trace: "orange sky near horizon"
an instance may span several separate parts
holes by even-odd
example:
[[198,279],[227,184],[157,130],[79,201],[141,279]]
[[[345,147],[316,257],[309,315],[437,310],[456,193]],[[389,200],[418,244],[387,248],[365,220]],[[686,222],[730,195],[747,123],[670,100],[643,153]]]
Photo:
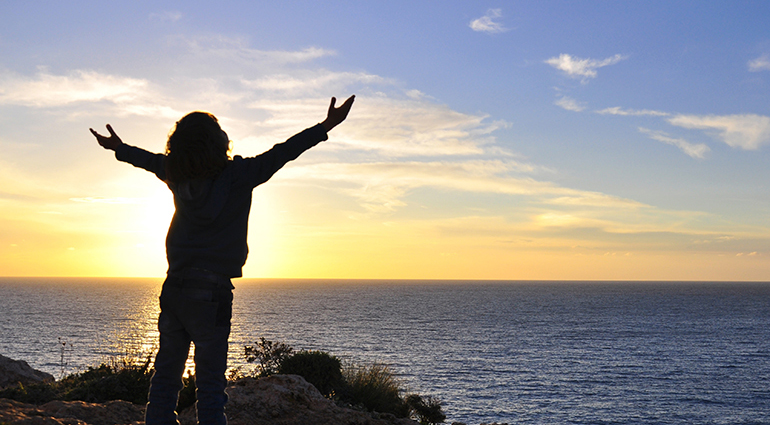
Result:
[[[639,244],[642,249],[630,250],[628,244],[618,243],[611,252],[603,241],[593,246],[575,246],[579,241],[556,237],[534,237],[530,235],[550,230],[506,223],[503,218],[467,217],[461,219],[380,221],[354,214],[328,202],[311,202],[314,195],[306,193],[294,200],[281,198],[282,184],[278,181],[275,188],[261,187],[257,189],[250,222],[250,254],[243,272],[246,278],[531,280],[667,280],[746,281],[767,280],[767,258],[751,252],[740,255],[707,251],[662,251]],[[0,250],[0,276],[19,276],[163,277],[166,270],[164,237],[174,207],[163,183],[128,167],[143,184],[150,183],[157,191],[144,203],[123,203],[119,200],[70,201],[70,210],[64,213],[25,212],[13,221],[4,220],[3,246]],[[24,233],[20,243],[6,243],[16,236],[8,226]],[[105,153],[106,162],[115,160]]]

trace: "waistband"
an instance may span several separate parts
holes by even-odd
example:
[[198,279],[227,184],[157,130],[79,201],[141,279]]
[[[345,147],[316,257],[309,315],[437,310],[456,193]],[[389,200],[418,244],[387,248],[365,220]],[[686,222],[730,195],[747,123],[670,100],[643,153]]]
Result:
[[166,282],[175,286],[188,286],[183,284],[183,281],[188,280],[202,281],[215,284],[219,287],[231,289],[234,289],[231,280],[228,276],[204,269],[190,267],[182,270],[181,271],[169,272]]

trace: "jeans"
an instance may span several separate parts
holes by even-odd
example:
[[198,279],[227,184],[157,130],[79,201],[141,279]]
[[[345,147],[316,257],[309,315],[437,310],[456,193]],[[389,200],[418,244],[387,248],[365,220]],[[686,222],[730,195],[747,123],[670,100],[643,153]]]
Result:
[[189,272],[179,275],[169,275],[163,285],[160,301],[161,312],[158,322],[160,345],[155,361],[145,418],[146,425],[178,425],[176,409],[179,393],[183,387],[182,379],[191,341],[195,344],[194,357],[198,423],[202,425],[223,425],[227,423],[224,407],[228,397],[225,393],[228,343],[232,310],[232,283],[223,276],[213,279],[211,274]]

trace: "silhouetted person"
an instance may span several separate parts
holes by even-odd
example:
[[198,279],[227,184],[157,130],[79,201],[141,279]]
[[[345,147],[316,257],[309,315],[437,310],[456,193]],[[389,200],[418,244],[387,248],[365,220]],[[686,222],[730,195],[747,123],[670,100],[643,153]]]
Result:
[[117,159],[153,173],[172,190],[176,209],[166,239],[166,249],[169,266],[160,297],[161,312],[159,317],[160,347],[156,357],[146,413],[146,424],[178,424],[176,409],[179,392],[183,387],[182,379],[191,341],[195,344],[195,364],[198,423],[203,424],[227,424],[224,414],[228,341],[232,310],[232,278],[240,277],[247,257],[247,226],[253,188],[265,182],[285,164],[328,137],[327,133],[346,118],[354,100],[352,95],[339,108],[335,107],[336,98],[332,98],[326,118],[323,122],[299,133],[262,154],[251,158],[229,157],[229,139],[214,116],[205,112],[192,112],[181,119],[168,139],[165,154],[155,154],[123,143],[108,123],[109,138],[90,129],[100,145],[114,151]]

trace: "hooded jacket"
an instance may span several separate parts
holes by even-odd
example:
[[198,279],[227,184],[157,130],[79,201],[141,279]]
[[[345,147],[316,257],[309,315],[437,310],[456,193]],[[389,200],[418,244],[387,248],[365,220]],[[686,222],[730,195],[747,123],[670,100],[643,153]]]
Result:
[[269,180],[286,163],[299,157],[303,152],[328,138],[323,126],[319,124],[299,133],[258,156],[246,158],[235,156],[217,177],[210,179],[191,180],[178,183],[166,182],[165,167],[166,155],[153,153],[123,143],[115,149],[116,159],[154,173],[158,178],[166,183],[173,194],[175,210],[166,239],[166,249],[169,266],[168,273],[181,272],[188,268],[204,269],[229,277],[241,277],[248,252],[247,240],[248,224],[253,188]]

